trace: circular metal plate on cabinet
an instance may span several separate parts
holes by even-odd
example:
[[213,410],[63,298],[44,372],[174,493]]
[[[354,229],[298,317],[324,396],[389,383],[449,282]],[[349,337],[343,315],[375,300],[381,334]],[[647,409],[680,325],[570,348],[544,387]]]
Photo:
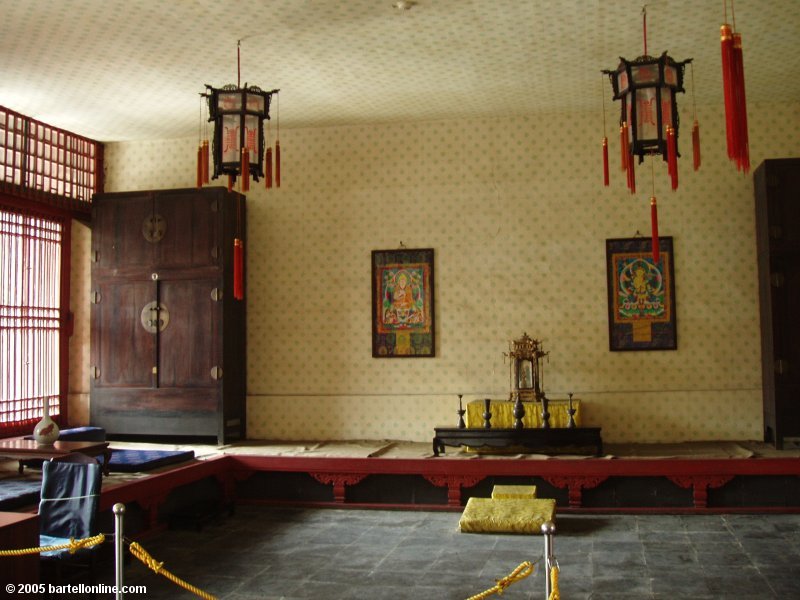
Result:
[[154,214],[145,218],[142,225],[142,232],[144,237],[148,242],[155,243],[160,241],[164,236],[166,232],[166,221],[160,214]]
[[163,331],[169,323],[170,314],[168,310],[163,303],[160,305],[155,301],[151,301],[143,307],[140,318],[142,325],[147,332],[153,334],[157,331]]

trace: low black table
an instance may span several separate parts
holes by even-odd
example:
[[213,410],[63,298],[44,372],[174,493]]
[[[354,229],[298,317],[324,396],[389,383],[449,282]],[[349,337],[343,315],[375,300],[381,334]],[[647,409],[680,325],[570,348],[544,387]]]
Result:
[[477,448],[490,448],[523,447],[528,450],[546,454],[563,453],[568,450],[572,453],[586,453],[587,449],[593,448],[595,456],[603,455],[602,439],[600,434],[601,428],[506,428],[452,428],[436,427],[433,442],[433,452],[435,457],[444,451],[444,446],[467,446]]

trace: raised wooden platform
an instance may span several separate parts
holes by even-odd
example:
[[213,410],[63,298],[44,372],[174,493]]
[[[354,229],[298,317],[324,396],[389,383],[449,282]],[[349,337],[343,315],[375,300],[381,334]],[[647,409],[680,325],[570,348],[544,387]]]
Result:
[[445,456],[413,458],[380,456],[368,447],[365,456],[313,456],[313,449],[300,456],[266,455],[263,447],[236,447],[236,453],[211,455],[155,473],[115,480],[116,474],[104,479],[101,503],[103,530],[112,531],[111,507],[118,502],[126,505],[126,530],[135,536],[164,527],[175,514],[184,514],[200,504],[230,507],[238,503],[267,503],[316,506],[461,511],[470,497],[490,497],[494,485],[536,485],[538,497],[556,499],[559,512],[700,513],[747,512],[800,512],[800,456],[778,453],[767,457],[725,458],[558,457],[492,456],[459,454],[459,459]]

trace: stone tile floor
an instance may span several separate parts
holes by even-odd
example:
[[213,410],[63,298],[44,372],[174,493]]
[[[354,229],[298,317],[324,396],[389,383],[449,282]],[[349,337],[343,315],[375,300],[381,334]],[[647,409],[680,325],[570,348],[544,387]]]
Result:
[[[543,552],[542,536],[462,534],[457,529],[460,512],[438,512],[287,508],[240,505],[232,516],[221,517],[199,530],[169,530],[147,539],[142,546],[169,571],[204,590],[226,600],[365,599],[466,599],[493,586],[496,580],[508,574],[523,561],[540,562]],[[800,598],[800,515],[569,515],[558,515],[554,549],[560,566],[559,589],[563,600],[592,599],[735,599]],[[134,560],[126,567],[126,584],[147,586],[146,600],[196,598]],[[535,574],[507,588],[500,599],[544,599],[544,575],[538,564]],[[110,584],[114,580],[105,572],[101,580]]]

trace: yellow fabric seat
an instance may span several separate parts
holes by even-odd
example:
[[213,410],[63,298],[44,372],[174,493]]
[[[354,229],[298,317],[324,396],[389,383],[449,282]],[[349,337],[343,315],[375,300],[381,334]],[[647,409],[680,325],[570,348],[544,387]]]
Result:
[[[490,421],[493,428],[513,428],[515,420],[513,413],[515,402],[504,400],[491,400],[491,407],[492,417]],[[549,422],[550,427],[557,428],[566,428],[569,422],[569,400],[550,400],[548,404],[548,411],[550,415]],[[466,417],[465,421],[468,428],[482,428],[484,423],[483,414],[485,405],[483,400],[471,400],[466,407]],[[524,428],[540,428],[542,423],[541,416],[541,402],[524,402],[525,412],[523,419]],[[581,401],[573,398],[572,404],[575,411],[574,420],[577,427],[581,427],[582,420]]]
[[473,497],[468,500],[459,522],[461,532],[480,533],[509,533],[540,534],[543,523],[554,520],[556,504],[555,499],[533,499],[527,498],[505,499],[479,498]]
[[536,485],[494,485],[492,492],[492,499],[536,499]]

